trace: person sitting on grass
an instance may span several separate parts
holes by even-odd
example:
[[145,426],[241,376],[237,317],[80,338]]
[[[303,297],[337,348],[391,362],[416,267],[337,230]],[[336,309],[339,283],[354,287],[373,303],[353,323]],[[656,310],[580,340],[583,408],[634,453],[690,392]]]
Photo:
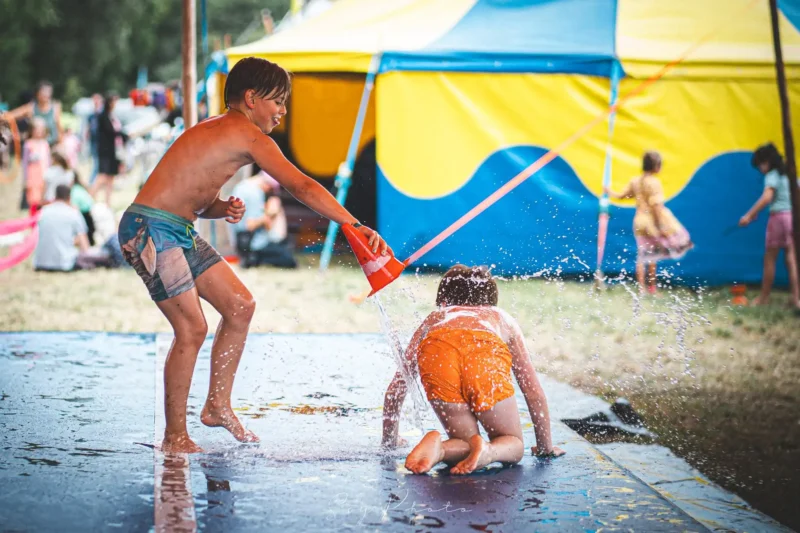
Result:
[[238,183],[231,192],[233,196],[240,199],[249,207],[242,219],[234,228],[237,251],[241,259],[241,265],[246,268],[263,265],[269,265],[287,268],[297,268],[297,262],[293,255],[293,248],[288,235],[287,217],[280,198],[280,184],[262,170],[253,176]]
[[[552,445],[547,401],[532,364],[521,329],[513,318],[497,306],[498,292],[496,283],[486,268],[457,265],[446,272],[440,283],[436,298],[438,309],[432,312],[415,332],[405,353],[406,375],[413,376],[418,372],[428,399],[449,438],[443,442],[439,431],[428,432],[406,459],[405,467],[416,474],[426,473],[442,461],[451,466],[452,474],[467,474],[493,463],[516,464],[524,455],[523,435],[511,375],[513,371],[527,404],[533,421],[536,443],[532,450],[533,455],[558,457],[566,452]],[[398,416],[407,391],[407,385],[403,372],[397,372],[385,395],[383,426],[383,447],[392,448],[398,444]],[[491,440],[487,443],[480,434],[479,422]]]
[[64,184],[56,186],[54,202],[42,207],[38,222],[39,237],[34,254],[33,261],[34,269],[38,271],[65,272],[72,271],[80,268],[79,261],[79,256],[86,253],[89,249],[86,224],[80,213],[69,204],[71,191],[70,187]]

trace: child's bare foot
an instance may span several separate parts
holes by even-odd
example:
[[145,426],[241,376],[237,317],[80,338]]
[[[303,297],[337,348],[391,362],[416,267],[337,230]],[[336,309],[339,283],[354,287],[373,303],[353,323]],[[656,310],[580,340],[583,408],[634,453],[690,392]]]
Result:
[[444,459],[444,450],[442,446],[441,435],[436,431],[431,431],[425,435],[421,441],[412,451],[407,458],[405,463],[405,467],[412,472],[416,474],[422,474],[427,472]]
[[161,445],[161,451],[165,453],[200,453],[204,451],[195,443],[191,439],[187,434],[170,435],[165,433],[165,435]]
[[751,306],[764,306],[769,304],[769,299],[765,299],[760,296],[754,298],[751,303]]
[[493,462],[491,456],[491,445],[484,440],[479,434],[471,437],[469,441],[471,451],[469,455],[450,470],[451,474],[468,474],[484,467]]
[[218,408],[206,403],[201,414],[201,422],[208,427],[222,427],[228,430],[234,437],[238,441],[251,443],[260,442],[259,438],[253,433],[245,428],[238,419],[231,408]]

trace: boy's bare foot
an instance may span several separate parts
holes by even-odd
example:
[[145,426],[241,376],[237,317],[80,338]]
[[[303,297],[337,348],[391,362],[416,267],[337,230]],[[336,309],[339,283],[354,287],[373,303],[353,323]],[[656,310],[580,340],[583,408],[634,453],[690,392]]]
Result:
[[231,408],[216,408],[206,403],[201,414],[201,422],[208,427],[222,427],[228,430],[234,437],[238,441],[251,443],[260,442],[259,438],[252,432],[246,429],[238,419]]
[[479,434],[471,436],[469,442],[471,451],[469,455],[450,470],[452,474],[462,475],[471,473],[486,466],[492,462],[491,453],[491,445],[484,440]]
[[200,453],[204,451],[195,443],[191,439],[187,434],[171,435],[165,434],[164,438],[161,445],[161,451],[165,453]]
[[444,450],[442,446],[441,435],[436,431],[431,431],[425,435],[418,445],[414,448],[407,458],[405,463],[405,467],[412,472],[416,474],[422,474],[427,472],[444,459]]
[[751,301],[751,306],[764,306],[769,304],[769,300],[768,299],[764,299],[763,300],[761,296],[758,296]]

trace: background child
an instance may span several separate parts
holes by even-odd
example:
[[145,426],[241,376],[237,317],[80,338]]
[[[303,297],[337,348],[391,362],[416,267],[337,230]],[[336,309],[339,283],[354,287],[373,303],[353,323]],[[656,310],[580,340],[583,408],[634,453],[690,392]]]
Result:
[[[425,473],[442,461],[450,465],[453,474],[467,474],[496,461],[511,464],[519,462],[524,455],[524,444],[511,375],[512,370],[523,393],[533,421],[537,445],[531,450],[538,456],[559,456],[565,453],[552,445],[547,401],[532,365],[522,332],[514,319],[497,306],[498,288],[487,269],[455,265],[444,275],[438,289],[436,303],[439,308],[428,316],[414,334],[405,354],[410,376],[418,371],[428,399],[450,439],[443,442],[438,431],[429,431],[408,457],[404,466],[416,474]],[[383,446],[392,448],[397,444],[398,415],[407,391],[402,373],[398,372],[387,390],[384,408]],[[478,422],[484,427],[491,441],[487,443],[479,433]]]
[[665,259],[680,259],[694,246],[688,232],[666,206],[661,182],[658,176],[662,166],[662,160],[659,152],[649,151],[644,154],[642,169],[644,174],[633,179],[621,194],[606,188],[605,193],[616,199],[635,199],[636,205],[633,227],[637,243],[637,259],[636,274],[641,293],[656,294],[656,273],[657,261]]
[[785,250],[785,260],[789,278],[791,296],[790,307],[800,308],[797,268],[792,225],[790,187],[782,156],[772,142],[758,147],[752,158],[752,165],[765,175],[765,184],[762,196],[739,221],[739,226],[745,226],[751,223],[762,209],[768,205],[770,214],[766,234],[766,248],[761,293],[754,301],[754,305],[766,305],[769,301],[772,285],[774,281],[777,257],[781,249]]
[[74,169],[79,167],[79,156],[81,149],[81,144],[79,136],[73,132],[71,127],[66,127],[59,146],[60,151],[63,153],[68,162],[70,167]]
[[35,214],[42,205],[45,189],[44,173],[50,164],[50,146],[47,139],[48,134],[46,124],[43,119],[37,117],[32,120],[31,137],[25,142],[23,150],[23,167],[25,174],[26,201],[31,214]]

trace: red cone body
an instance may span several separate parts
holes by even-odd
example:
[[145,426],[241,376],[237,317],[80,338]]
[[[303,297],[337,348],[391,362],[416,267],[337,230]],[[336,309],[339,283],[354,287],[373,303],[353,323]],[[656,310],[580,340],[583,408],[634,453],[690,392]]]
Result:
[[374,254],[368,244],[368,238],[350,224],[343,224],[342,230],[370,284],[372,290],[369,296],[373,295],[399,277],[406,266],[396,259],[391,252],[385,256]]

